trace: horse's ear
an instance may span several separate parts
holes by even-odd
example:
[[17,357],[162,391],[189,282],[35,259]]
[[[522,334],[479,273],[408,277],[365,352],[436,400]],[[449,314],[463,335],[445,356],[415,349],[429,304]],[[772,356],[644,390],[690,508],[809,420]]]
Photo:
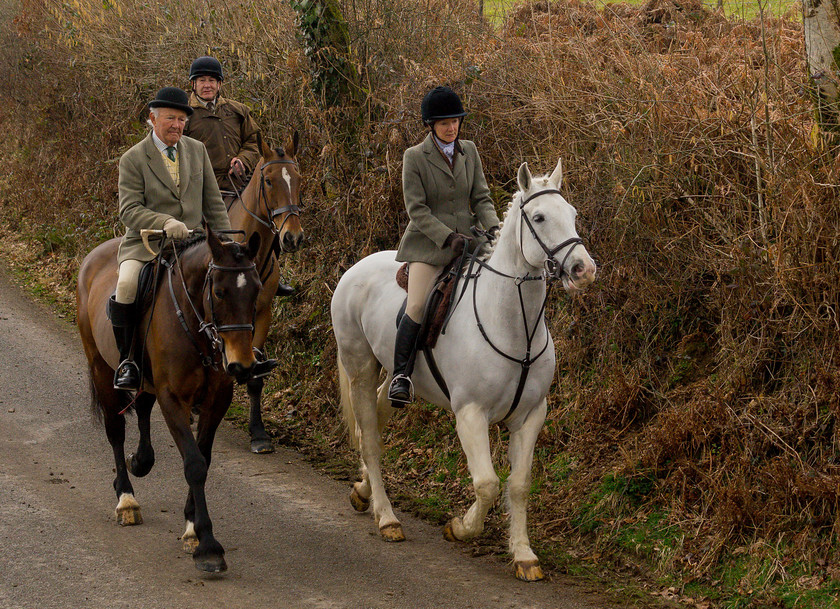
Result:
[[264,159],[269,159],[272,155],[272,151],[269,145],[265,141],[260,130],[257,133],[259,151],[261,155]]
[[298,131],[294,131],[294,132],[290,139],[287,141],[285,149],[286,154],[292,158],[296,158],[299,147],[300,136]]
[[261,237],[259,232],[255,231],[251,236],[248,241],[247,248],[247,255],[252,261],[256,256],[258,254],[261,243]]
[[212,257],[217,260],[223,257],[223,247],[220,240],[213,230],[207,227],[207,242],[210,248]]
[[550,183],[554,184],[555,188],[559,189],[562,183],[563,172],[562,167],[562,158],[559,158],[557,165],[550,177],[549,180]]
[[531,186],[532,182],[532,176],[527,164],[527,162],[523,162],[519,168],[517,176],[517,180],[519,187],[522,192],[527,192]]

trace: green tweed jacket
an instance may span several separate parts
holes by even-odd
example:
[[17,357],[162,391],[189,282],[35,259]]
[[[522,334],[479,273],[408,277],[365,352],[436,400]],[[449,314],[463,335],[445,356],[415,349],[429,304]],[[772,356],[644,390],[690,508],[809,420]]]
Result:
[[463,155],[456,150],[452,170],[434,142],[430,133],[423,142],[406,150],[403,159],[402,181],[405,206],[410,220],[399,246],[396,261],[421,262],[439,266],[446,264],[453,256],[451,249],[442,247],[446,239],[453,231],[472,237],[470,228],[478,224],[485,229],[498,225],[499,221],[483,172],[482,166],[475,144],[467,140],[459,140]]
[[[185,223],[188,229],[200,228],[202,216],[213,230],[230,229],[230,223],[204,144],[184,135],[178,144],[180,188],[176,187],[150,134],[122,155],[119,165],[119,217],[128,229],[119,247],[118,262],[130,259],[145,261],[151,260],[154,256],[145,249],[139,234],[140,229],[161,229],[168,219],[175,218]],[[157,251],[158,243],[150,241],[150,245]]]

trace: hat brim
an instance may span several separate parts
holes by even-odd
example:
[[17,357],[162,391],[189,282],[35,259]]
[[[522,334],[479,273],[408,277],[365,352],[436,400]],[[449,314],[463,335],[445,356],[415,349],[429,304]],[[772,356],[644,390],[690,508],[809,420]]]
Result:
[[170,108],[180,110],[185,112],[189,116],[193,115],[194,109],[188,105],[180,104],[174,102],[170,102],[159,100],[154,100],[149,103],[149,108]]
[[461,118],[467,116],[468,112],[457,113],[444,115],[438,115],[427,118],[425,121],[427,124],[435,121],[452,118]]
[[210,76],[216,79],[220,82],[224,82],[224,77],[217,72],[205,71],[197,71],[199,72],[192,73],[189,78],[191,82],[202,76]]

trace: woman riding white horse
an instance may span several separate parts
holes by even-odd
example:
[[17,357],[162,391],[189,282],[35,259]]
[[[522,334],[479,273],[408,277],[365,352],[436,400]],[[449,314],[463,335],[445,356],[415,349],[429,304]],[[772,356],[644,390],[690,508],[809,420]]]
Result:
[[[546,399],[555,369],[554,347],[544,317],[548,279],[561,279],[567,292],[574,293],[593,282],[597,268],[575,232],[575,210],[559,193],[562,171],[560,162],[550,177],[534,179],[524,163],[517,174],[520,189],[510,205],[490,258],[474,262],[472,275],[461,280],[457,303],[432,352],[441,382],[437,380],[425,358],[419,358],[412,377],[417,396],[452,410],[456,419],[456,429],[466,456],[477,499],[462,517],[451,519],[443,534],[450,540],[467,540],[482,533],[487,512],[499,495],[500,483],[493,466],[489,441],[489,425],[502,422],[510,429],[509,452],[511,471],[506,483],[510,514],[510,545],[517,577],[530,582],[544,577],[527,535],[527,506],[534,447],[547,412]],[[406,295],[394,280],[400,265],[393,250],[370,255],[348,270],[337,284],[332,301],[332,321],[337,343],[343,409],[352,441],[360,448],[362,480],[353,486],[350,503],[361,512],[372,502],[374,516],[384,540],[401,541],[405,537],[385,491],[380,466],[382,450],[380,431],[394,411],[387,406],[386,383],[377,390],[380,366],[390,367],[395,339],[395,320]]]
[[439,86],[428,93],[421,102],[422,121],[430,128],[430,132],[422,143],[410,148],[404,153],[402,179],[405,205],[410,221],[401,240],[396,260],[409,263],[407,310],[400,321],[394,351],[394,374],[388,396],[394,407],[400,407],[411,400],[411,377],[415,355],[416,342],[426,299],[444,265],[467,246],[476,217],[489,234],[496,235],[499,223],[474,142],[459,139],[461,124],[466,113],[458,95],[451,88]]

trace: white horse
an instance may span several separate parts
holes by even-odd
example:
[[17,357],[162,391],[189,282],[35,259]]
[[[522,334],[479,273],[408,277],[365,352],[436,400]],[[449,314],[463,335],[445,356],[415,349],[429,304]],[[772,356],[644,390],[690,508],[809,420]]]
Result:
[[[544,577],[537,558],[530,546],[527,529],[527,505],[535,443],[546,416],[547,396],[556,365],[553,343],[543,316],[549,278],[560,278],[567,293],[575,293],[594,281],[597,266],[582,245],[575,228],[576,211],[559,193],[563,169],[560,161],[550,177],[533,178],[525,162],[516,175],[520,190],[511,201],[491,257],[473,266],[475,278],[461,279],[455,299],[463,293],[432,353],[445,386],[437,383],[425,357],[418,355],[412,378],[417,397],[452,410],[477,497],[463,517],[450,519],[443,532],[447,540],[468,540],[483,532],[485,516],[499,495],[500,483],[493,466],[489,440],[489,425],[502,422],[510,429],[509,456],[511,470],[507,485],[510,519],[509,545],[518,579],[534,582]],[[384,488],[380,465],[382,447],[381,432],[393,411],[387,399],[388,378],[378,389],[380,366],[392,369],[397,315],[406,296],[394,279],[400,266],[391,250],[367,256],[346,272],[337,285],[331,304],[332,323],[337,343],[342,406],[352,444],[361,450],[361,481],[354,484],[350,503],[359,511],[365,511],[372,500],[374,517],[385,541],[403,541],[405,537]]]

